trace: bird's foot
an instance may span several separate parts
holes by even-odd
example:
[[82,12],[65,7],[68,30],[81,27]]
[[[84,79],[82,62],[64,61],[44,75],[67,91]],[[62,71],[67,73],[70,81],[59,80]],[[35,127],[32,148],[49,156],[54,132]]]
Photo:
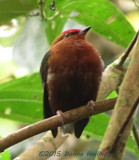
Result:
[[96,103],[92,100],[90,100],[89,102],[88,100],[87,107],[88,105],[91,109],[92,107],[92,110],[94,110],[95,104]]
[[67,119],[64,114],[61,110],[57,110],[56,114],[59,115],[58,119],[60,124],[63,126],[61,127],[60,128],[62,136],[63,138],[63,136],[67,136],[67,135],[71,134],[72,130],[72,126],[71,128],[72,124],[66,124],[65,126],[64,120],[66,119],[67,121]]
[[64,114],[61,110],[57,110],[56,114],[59,115],[59,119],[58,117],[60,123],[62,124],[60,125],[64,125],[64,120],[62,119],[66,118]]

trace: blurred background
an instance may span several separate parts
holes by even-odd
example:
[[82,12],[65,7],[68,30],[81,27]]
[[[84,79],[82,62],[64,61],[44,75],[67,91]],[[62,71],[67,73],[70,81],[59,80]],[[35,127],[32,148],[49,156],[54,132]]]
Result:
[[[40,64],[43,56],[48,50],[50,46],[46,37],[46,33],[45,29],[47,24],[42,20],[40,16],[29,16],[24,13],[24,6],[21,7],[19,3],[19,12],[21,12],[17,17],[15,12],[15,18],[13,19],[8,15],[6,15],[6,10],[11,10],[10,5],[11,1],[5,0],[5,8],[2,8],[2,5],[0,5],[0,65],[0,84],[4,83],[17,77],[19,77],[39,71]],[[101,36],[91,31],[90,31],[87,36],[88,41],[92,43],[99,52],[105,64],[105,67],[112,62],[117,58],[123,53],[125,49],[120,46],[105,39]],[[126,16],[126,17],[133,26],[137,32],[139,28],[139,0],[111,0]],[[22,127],[26,125],[14,121],[0,118],[0,136],[5,136]],[[12,159],[29,147],[40,137],[37,136],[18,144],[13,147],[9,149],[12,154]],[[73,28],[78,28],[82,29],[86,26],[81,25],[70,18],[69,17],[62,31]],[[32,6],[27,5],[26,10],[31,11],[30,15],[33,9],[33,15],[36,11],[37,14],[36,5]],[[137,159],[134,155],[126,153],[125,160],[135,160]],[[94,144],[99,145],[99,142],[94,140]],[[8,17],[6,21],[3,21],[4,18],[2,16]],[[9,113],[8,108],[5,112],[5,115]],[[12,2],[16,2],[16,7],[18,4],[15,0]]]

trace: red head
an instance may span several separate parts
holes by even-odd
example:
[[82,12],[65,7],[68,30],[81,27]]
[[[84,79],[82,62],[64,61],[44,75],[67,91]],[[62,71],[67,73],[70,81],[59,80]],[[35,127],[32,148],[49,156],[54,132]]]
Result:
[[78,29],[69,29],[71,30],[67,30],[61,33],[62,34],[68,34],[72,32],[73,33],[78,33],[82,30]]
[[58,42],[65,38],[75,38],[75,36],[81,38],[81,37],[84,38],[86,33],[90,30],[91,26],[88,27],[82,30],[78,29],[73,29],[67,30],[63,32],[53,41],[52,46],[56,44]]

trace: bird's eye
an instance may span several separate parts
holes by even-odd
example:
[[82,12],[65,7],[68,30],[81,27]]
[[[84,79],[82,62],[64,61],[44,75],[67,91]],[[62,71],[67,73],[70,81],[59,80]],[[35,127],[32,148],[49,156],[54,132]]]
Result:
[[67,33],[66,32],[65,37],[68,37],[70,35]]

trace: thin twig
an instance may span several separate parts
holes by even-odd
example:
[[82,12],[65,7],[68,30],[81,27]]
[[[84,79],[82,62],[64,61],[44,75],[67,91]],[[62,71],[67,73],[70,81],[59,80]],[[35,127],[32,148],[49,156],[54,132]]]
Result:
[[[138,148],[139,150],[139,136],[137,130],[137,128],[135,122],[133,124],[133,128],[132,129],[135,140]],[[117,93],[118,95],[118,90]],[[128,118],[127,117],[127,119],[128,119]]]
[[44,11],[45,0],[39,0],[40,13],[41,16],[43,20],[47,18],[46,17]]
[[[63,119],[64,124],[70,123],[83,119],[92,115],[98,114],[109,110],[113,109],[114,106],[117,98],[113,98],[103,101],[97,102],[96,101],[95,106],[86,105],[88,106],[82,106],[78,108],[68,111],[63,113],[64,116],[63,116],[57,115],[44,120],[38,122],[31,125],[25,127],[11,134],[6,137],[0,139],[0,152],[2,152],[9,147],[22,141],[33,136],[38,134],[52,129],[64,125],[58,120],[61,118]],[[65,117],[67,118],[62,118]],[[60,116],[60,118],[58,117]]]
[[14,74],[9,74],[9,75],[1,79],[0,80],[0,84],[3,83],[5,83],[7,81],[12,80],[16,78]]
[[[54,15],[50,17],[46,17],[46,14],[45,17],[43,20],[51,21],[52,20],[56,17],[60,15],[61,12],[60,11],[56,11]],[[40,12],[34,13],[33,12],[28,15],[31,16],[31,17],[40,15]]]
[[133,133],[136,143],[138,147],[138,151],[139,149],[139,136],[136,125],[134,122],[133,127]]
[[118,133],[116,138],[112,146],[111,145],[110,153],[113,153],[116,147],[117,143],[118,143],[120,138],[128,124],[130,120],[138,106],[139,102],[139,96],[132,108],[131,111],[127,117],[127,118],[123,124],[121,129],[119,131],[119,133]]
[[136,42],[137,38],[139,34],[139,30],[135,35],[130,44],[126,50],[125,53],[121,59],[119,63],[116,67],[119,68],[121,68],[123,64],[128,56],[130,52],[134,46]]
[[[40,14],[42,18],[42,20],[47,20],[48,21],[53,19],[59,15],[61,13],[58,11],[56,11],[54,15],[48,18],[49,17],[46,17],[44,10],[45,5],[46,1],[47,0],[39,0],[40,12]],[[55,4],[55,0],[52,0],[52,4],[48,7],[52,10],[55,11],[56,9]],[[36,14],[33,15],[36,16]]]
[[60,11],[56,11],[54,15],[50,17],[48,17],[46,18],[45,16],[45,20],[49,21],[54,19],[56,17],[60,15]]

